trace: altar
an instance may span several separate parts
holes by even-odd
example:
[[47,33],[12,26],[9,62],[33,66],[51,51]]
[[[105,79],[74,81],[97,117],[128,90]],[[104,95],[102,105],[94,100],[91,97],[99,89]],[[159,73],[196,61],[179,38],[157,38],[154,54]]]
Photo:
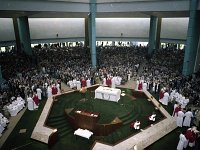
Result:
[[109,101],[118,102],[120,99],[121,90],[119,89],[111,88],[107,87],[103,87],[102,86],[98,87],[95,91],[95,98],[101,99]]

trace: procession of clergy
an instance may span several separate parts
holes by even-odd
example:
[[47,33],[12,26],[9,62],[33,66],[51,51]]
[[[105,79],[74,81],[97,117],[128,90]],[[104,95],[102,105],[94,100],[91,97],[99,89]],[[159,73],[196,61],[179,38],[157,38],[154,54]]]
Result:
[[[172,116],[175,118],[177,126],[180,127],[188,127],[188,128],[185,132],[180,134],[179,141],[177,148],[177,150],[182,150],[188,146],[190,147],[194,147],[196,140],[200,137],[200,132],[198,131],[196,126],[191,127],[192,121],[194,117],[194,115],[199,115],[200,117],[200,111],[196,110],[193,116],[193,113],[190,108],[186,107],[189,102],[188,98],[181,94],[176,90],[171,90],[171,92],[165,87],[164,87],[160,89],[160,85],[159,81],[156,80],[150,83],[149,81],[145,81],[143,76],[138,79],[137,78],[136,86],[135,90],[142,91],[149,90],[156,93],[159,91],[159,102],[166,106],[167,106],[169,101],[170,102],[175,103],[173,112]],[[136,120],[136,121],[131,123],[130,128],[137,130],[140,129],[140,121]],[[154,112],[149,118],[150,121],[155,121],[156,114]],[[198,143],[196,143],[196,144],[200,144]]]

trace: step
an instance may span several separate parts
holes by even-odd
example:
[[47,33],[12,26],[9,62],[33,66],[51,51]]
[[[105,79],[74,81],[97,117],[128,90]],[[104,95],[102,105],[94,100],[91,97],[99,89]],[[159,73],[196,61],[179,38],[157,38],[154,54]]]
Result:
[[55,127],[61,125],[62,124],[66,124],[68,122],[67,119],[65,119],[61,120],[52,122],[47,122],[47,125]]
[[57,129],[61,129],[66,127],[70,127],[69,123],[67,122],[65,123],[63,123],[56,126]]
[[138,114],[131,116],[128,120],[124,121],[123,124],[124,125],[130,124],[131,122],[135,121],[138,116]]
[[72,133],[73,135],[73,131],[74,132],[72,128],[66,128],[60,131],[58,129],[58,133],[59,137],[60,137],[63,138],[61,137],[68,135],[66,134]]
[[65,115],[63,114],[59,115],[53,116],[48,117],[48,120],[54,120],[62,118],[65,118]]

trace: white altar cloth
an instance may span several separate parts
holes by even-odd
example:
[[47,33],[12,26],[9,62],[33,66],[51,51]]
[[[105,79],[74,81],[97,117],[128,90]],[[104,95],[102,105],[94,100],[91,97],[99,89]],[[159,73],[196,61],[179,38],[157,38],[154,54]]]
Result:
[[74,135],[76,135],[89,139],[93,134],[94,133],[86,129],[79,129],[81,128],[77,129],[78,130],[74,131]]
[[107,87],[103,87],[102,86],[98,87],[95,91],[95,98],[101,99],[105,100],[110,101],[118,102],[120,99],[121,90],[119,89],[111,88]]

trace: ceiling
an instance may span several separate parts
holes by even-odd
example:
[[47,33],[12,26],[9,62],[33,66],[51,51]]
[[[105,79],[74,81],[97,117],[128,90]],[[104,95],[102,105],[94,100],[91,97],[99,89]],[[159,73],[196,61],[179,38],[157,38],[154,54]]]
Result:
[[[84,18],[88,16],[88,12],[66,12],[46,11],[29,11],[11,10],[0,10],[0,18],[13,18],[23,16],[27,16],[30,18]],[[188,17],[189,15],[189,11],[146,11],[144,12],[140,11],[137,11],[133,12],[97,12],[96,15],[97,18],[148,18],[152,15],[164,18],[183,17]],[[153,2],[164,1],[174,1],[172,0],[96,0],[98,4],[99,3],[114,3],[129,2],[127,3],[136,2],[149,1]],[[88,3],[93,0],[35,0],[35,1],[48,2],[52,1],[57,2],[63,2]],[[25,0],[28,1],[32,1],[34,0]],[[13,0],[12,0],[10,1],[15,1]],[[21,0],[19,1],[24,1],[22,0]]]
[[[172,0],[96,0],[96,3],[120,3],[124,2],[122,3],[126,2],[124,3],[129,2],[135,2],[150,1],[174,1]],[[66,2],[70,2],[85,3],[90,3],[90,1],[92,1],[91,2],[95,0],[36,0],[35,1],[55,1]],[[32,1],[34,0],[25,0],[28,1]]]

